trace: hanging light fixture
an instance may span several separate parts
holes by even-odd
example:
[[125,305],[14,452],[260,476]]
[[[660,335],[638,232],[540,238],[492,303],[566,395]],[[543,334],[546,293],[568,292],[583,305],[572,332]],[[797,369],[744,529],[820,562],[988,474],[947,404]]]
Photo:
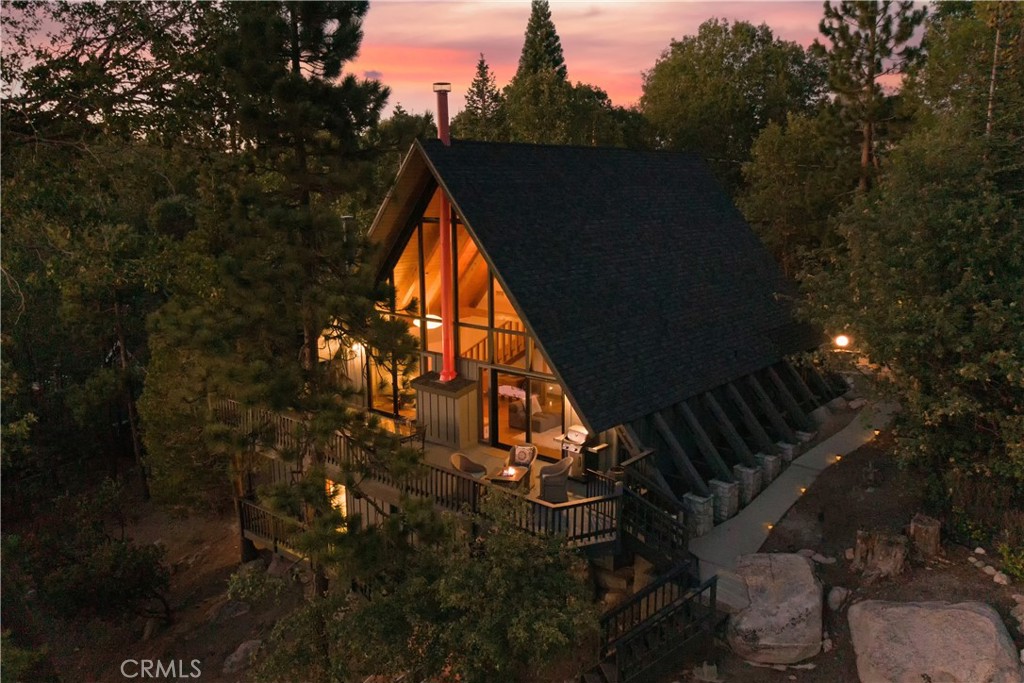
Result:
[[[442,319],[438,316],[434,314],[429,314],[425,316],[426,320],[426,328],[429,330],[437,329],[441,327],[442,323]],[[418,328],[422,326],[422,320],[416,317],[412,323]]]

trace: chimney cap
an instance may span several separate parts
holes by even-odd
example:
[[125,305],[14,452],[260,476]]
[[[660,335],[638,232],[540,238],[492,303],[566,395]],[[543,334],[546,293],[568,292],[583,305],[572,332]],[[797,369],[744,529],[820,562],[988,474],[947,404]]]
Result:
[[433,85],[433,92],[451,92],[451,82],[434,82]]

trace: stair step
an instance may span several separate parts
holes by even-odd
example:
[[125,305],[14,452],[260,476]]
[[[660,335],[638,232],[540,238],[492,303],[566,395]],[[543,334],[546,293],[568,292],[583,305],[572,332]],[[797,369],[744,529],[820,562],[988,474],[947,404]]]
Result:
[[599,664],[599,668],[608,683],[619,683],[619,673],[617,668],[614,664],[604,661]]

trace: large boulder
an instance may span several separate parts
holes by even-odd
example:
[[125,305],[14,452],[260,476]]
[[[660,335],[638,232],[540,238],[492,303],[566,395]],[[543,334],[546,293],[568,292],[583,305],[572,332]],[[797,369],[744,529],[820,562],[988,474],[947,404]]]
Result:
[[822,641],[822,587],[814,575],[812,562],[799,554],[753,554],[738,557],[735,572],[746,584],[750,604],[729,618],[727,637],[731,648],[737,655],[754,662],[777,664],[791,664],[819,654]]
[[987,604],[976,602],[952,603],[944,602],[916,602],[902,603],[870,600],[854,604],[847,610],[859,677],[864,682],[919,683],[927,680],[948,683],[1023,683],[1024,675],[1017,661],[1016,650],[997,612]]

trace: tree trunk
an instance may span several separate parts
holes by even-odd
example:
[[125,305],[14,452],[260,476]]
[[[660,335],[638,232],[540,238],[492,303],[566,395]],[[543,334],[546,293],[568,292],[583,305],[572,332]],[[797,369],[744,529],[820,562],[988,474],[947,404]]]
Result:
[[906,536],[889,534],[881,532],[871,532],[858,530],[857,535],[852,568],[857,571],[863,571],[866,583],[870,583],[879,578],[892,577],[901,574],[905,567],[909,546],[909,542]]
[[997,6],[995,22],[995,37],[993,51],[992,66],[990,78],[986,120],[986,129],[985,133],[986,137],[990,136],[992,131],[994,112],[994,102],[997,74],[1000,34],[1000,25],[999,21],[1001,10],[1001,6]]
[[126,396],[128,417],[134,458],[138,467],[143,498],[146,501],[150,500],[150,493],[148,481],[148,471],[142,451],[134,394],[128,374],[129,366],[126,347],[126,341],[120,317],[121,311],[120,307],[116,302],[114,306],[115,322],[115,329],[120,352],[121,379]]
[[940,535],[941,525],[939,521],[919,513],[913,517],[910,525],[909,534],[913,547],[918,554],[927,557],[934,557],[941,553]]

